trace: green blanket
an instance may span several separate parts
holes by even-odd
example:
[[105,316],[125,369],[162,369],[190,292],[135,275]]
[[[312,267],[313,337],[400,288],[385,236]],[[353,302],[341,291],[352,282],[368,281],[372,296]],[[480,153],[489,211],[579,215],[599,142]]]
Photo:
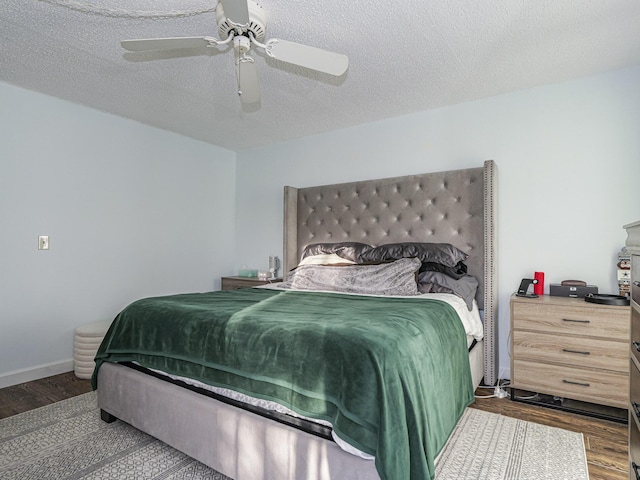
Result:
[[259,398],[276,401],[303,415],[329,421],[339,436],[362,451],[375,455],[377,470],[382,480],[434,478],[434,461],[464,410],[474,399],[464,329],[454,310],[444,302],[414,298],[391,298],[263,289],[246,289],[143,299],[133,303],[120,313],[112,325],[97,353],[93,384],[96,389],[97,372],[103,362],[135,361],[143,366],[195,379],[211,385],[228,388]]

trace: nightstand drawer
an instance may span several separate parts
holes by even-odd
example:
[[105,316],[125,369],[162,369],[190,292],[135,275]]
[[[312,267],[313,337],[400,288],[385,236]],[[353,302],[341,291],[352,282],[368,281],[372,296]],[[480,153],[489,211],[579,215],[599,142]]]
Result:
[[514,365],[515,371],[512,371],[512,387],[532,391],[594,403],[613,406],[621,408],[628,408],[629,396],[629,376],[623,374],[585,370],[573,367],[559,366],[515,360]]
[[515,357],[519,360],[556,363],[579,367],[586,367],[626,373],[628,368],[629,358],[623,342],[612,341],[600,339],[553,335],[523,331],[514,331],[513,336],[513,350]]
[[595,337],[599,337],[627,341],[629,333],[628,309],[611,307],[599,308],[589,304],[585,306],[583,301],[577,300],[574,305],[560,305],[528,303],[516,303],[512,305],[513,310],[512,314],[517,320],[517,329],[540,331],[555,334],[566,334]]

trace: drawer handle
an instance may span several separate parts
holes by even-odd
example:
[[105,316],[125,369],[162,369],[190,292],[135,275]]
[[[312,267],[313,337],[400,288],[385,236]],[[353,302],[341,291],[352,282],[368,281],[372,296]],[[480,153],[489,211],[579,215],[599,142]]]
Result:
[[563,348],[562,351],[564,352],[577,354],[586,355],[590,355],[590,352],[588,351],[580,351],[568,349]]
[[640,281],[634,281],[633,284],[634,286],[639,287],[640,287]]
[[640,343],[637,341],[633,341],[632,344],[639,353],[640,351]]
[[640,475],[638,472],[638,471],[640,468],[635,462],[632,462],[632,467],[634,471],[636,479],[636,480],[640,480]]
[[563,379],[563,383],[574,385],[582,386],[586,387],[590,387],[590,383],[586,383],[571,381]]
[[640,420],[640,412],[638,403],[632,401],[631,404],[632,402],[633,411],[637,419]]
[[590,323],[590,320],[585,320],[567,319],[563,318],[562,320],[565,322],[582,323],[586,324]]

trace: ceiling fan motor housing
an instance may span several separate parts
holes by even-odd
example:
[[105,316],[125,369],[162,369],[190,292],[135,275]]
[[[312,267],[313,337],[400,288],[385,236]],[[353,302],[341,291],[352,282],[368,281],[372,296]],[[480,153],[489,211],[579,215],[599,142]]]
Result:
[[[266,31],[266,13],[260,5],[251,0],[247,0],[250,21],[248,26],[242,28],[242,35],[248,36],[250,31],[259,42],[264,42]],[[222,2],[218,2],[216,10],[216,19],[218,26],[218,32],[221,39],[226,39],[231,32],[238,34],[237,29],[224,13]]]

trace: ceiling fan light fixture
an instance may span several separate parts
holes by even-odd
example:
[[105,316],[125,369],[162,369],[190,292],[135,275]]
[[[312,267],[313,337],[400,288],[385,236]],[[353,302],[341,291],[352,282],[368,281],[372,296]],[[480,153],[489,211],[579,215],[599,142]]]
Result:
[[244,36],[235,36],[233,39],[234,44],[234,48],[240,56],[241,55],[248,53],[250,49],[251,43],[249,38]]

